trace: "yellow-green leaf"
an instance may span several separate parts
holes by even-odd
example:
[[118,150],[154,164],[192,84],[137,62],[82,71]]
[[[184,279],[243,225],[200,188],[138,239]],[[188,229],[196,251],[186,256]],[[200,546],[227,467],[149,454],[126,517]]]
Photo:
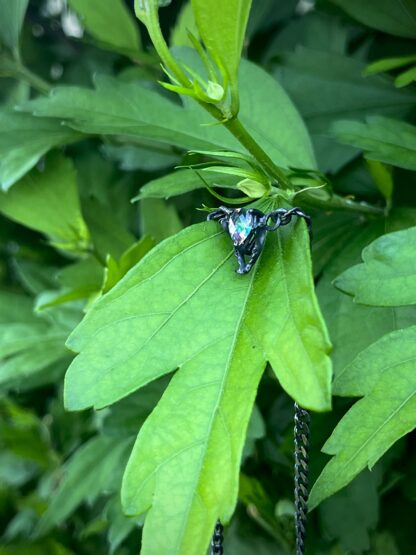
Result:
[[[260,261],[249,275],[236,275],[236,264],[228,237],[213,223],[203,223],[186,229],[155,248],[94,306],[69,340],[69,346],[80,353],[68,370],[65,387],[65,406],[75,411],[92,405],[98,408],[113,403],[154,379],[178,368],[159,404],[141,429],[124,478],[123,495],[124,505],[129,515],[148,511],[143,538],[142,554],[171,553],[204,553],[216,518],[226,521],[231,517],[237,498],[239,468],[246,430],[258,384],[268,359],[283,387],[304,406],[316,410],[327,410],[330,406],[331,369],[328,356],[329,342],[313,291],[307,233],[301,222],[270,237]],[[164,534],[156,534],[163,524]]]

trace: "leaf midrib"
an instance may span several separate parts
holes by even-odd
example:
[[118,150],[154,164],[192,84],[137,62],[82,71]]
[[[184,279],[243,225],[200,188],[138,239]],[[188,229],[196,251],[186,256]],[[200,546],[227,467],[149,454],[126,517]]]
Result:
[[412,397],[416,395],[416,388],[389,416],[386,420],[384,420],[382,424],[375,430],[373,432],[367,439],[360,447],[359,449],[354,452],[348,460],[344,463],[344,467],[349,465],[355,458],[359,456],[359,455],[372,440],[402,409],[412,398]]
[[[117,360],[114,364],[102,370],[101,378],[105,377],[113,370],[141,352],[148,344],[163,328],[186,303],[191,300],[194,295],[205,285],[218,270],[232,255],[232,250],[226,257],[222,259],[220,263],[190,292],[187,297],[180,302],[168,316],[145,341],[140,347],[120,360]],[[124,320],[123,318],[113,321],[112,326]],[[95,335],[101,332],[102,328],[100,328]],[[144,280],[139,284],[143,284],[146,280]],[[94,386],[91,382],[89,386]]]
[[215,419],[221,408],[220,404],[224,393],[224,385],[228,376],[231,361],[242,325],[246,310],[247,305],[257,271],[258,265],[256,265],[256,268],[252,271],[247,291],[241,310],[240,316],[237,323],[230,347],[230,349],[224,369],[223,377],[220,383],[218,398],[213,410],[211,418],[208,425],[208,432],[202,443],[205,447],[202,451],[195,475],[196,476],[192,494],[186,513],[186,517],[183,518],[181,531],[179,536],[179,546],[178,544],[174,547],[178,551],[183,538],[186,521],[192,506],[193,499],[197,492],[197,485],[201,472],[208,447],[209,441],[212,433],[212,429]]

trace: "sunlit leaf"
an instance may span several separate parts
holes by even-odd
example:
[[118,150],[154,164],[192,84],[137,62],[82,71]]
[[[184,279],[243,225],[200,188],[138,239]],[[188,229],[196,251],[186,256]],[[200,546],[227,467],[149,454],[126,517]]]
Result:
[[321,501],[346,485],[362,470],[366,467],[372,468],[381,456],[401,437],[413,430],[416,425],[415,417],[416,403],[416,381],[414,369],[416,360],[416,326],[388,334],[359,354],[344,370],[337,379],[337,394],[363,396],[343,417],[322,450],[333,457],[325,467],[314,486],[311,493],[310,506],[314,507]]
[[[178,553],[189,553],[190,546],[201,551],[207,546],[212,527],[218,515],[225,521],[230,518],[236,502],[239,466],[246,430],[259,380],[268,359],[271,363],[283,387],[303,405],[316,410],[329,409],[330,366],[327,354],[329,343],[314,297],[307,250],[308,238],[302,224],[271,238],[258,266],[247,276],[237,276],[230,242],[215,224],[204,223],[186,229],[154,249],[94,306],[69,341],[70,348],[81,352],[67,373],[65,392],[66,405],[70,409],[80,409],[93,405],[98,408],[114,402],[154,379],[179,367],[161,401],[141,429],[124,478],[123,495],[125,509],[130,515],[148,511],[143,538],[143,553],[161,553],[175,547]],[[119,348],[114,349],[111,342],[117,335]],[[165,533],[157,535],[163,521]],[[180,426],[181,434],[173,433]],[[216,464],[221,461],[221,472]]]

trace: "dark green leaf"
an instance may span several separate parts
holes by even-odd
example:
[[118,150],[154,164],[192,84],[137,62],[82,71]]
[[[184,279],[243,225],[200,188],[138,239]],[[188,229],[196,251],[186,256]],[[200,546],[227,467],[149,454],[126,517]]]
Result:
[[183,226],[173,204],[169,204],[165,201],[161,199],[156,199],[151,198],[147,199],[143,199],[140,203],[141,227],[141,231],[143,235],[147,235],[155,242],[159,242],[166,238],[171,236],[180,231]]
[[20,295],[9,293],[1,293],[0,298],[1,303],[0,320],[0,389],[5,390],[13,388],[23,390],[52,380],[56,375],[55,369],[62,375],[62,367],[56,368],[56,362],[63,360],[69,361],[70,354],[65,347],[65,342],[70,330],[60,323],[52,322],[48,319],[34,316],[31,298]]
[[332,540],[338,540],[345,552],[360,553],[370,550],[370,534],[376,527],[378,520],[379,499],[377,493],[377,477],[375,472],[364,471],[357,476],[348,486],[321,504],[319,510],[323,534]]
[[367,118],[366,123],[354,121],[338,121],[333,124],[332,129],[334,135],[341,142],[364,150],[368,158],[412,170],[416,170],[416,127],[405,122],[388,118],[374,116]]
[[128,230],[126,222],[116,213],[114,205],[111,207],[97,199],[93,197],[83,199],[82,206],[84,216],[88,226],[93,244],[103,265],[108,254],[116,258],[120,257],[124,251],[130,247],[136,240],[135,236]]
[[142,519],[127,517],[123,514],[121,503],[118,494],[115,494],[106,507],[105,514],[108,519],[109,523],[108,535],[107,536],[110,548],[110,555],[116,552],[117,549],[120,545],[131,532],[142,524]]
[[0,116],[0,187],[4,190],[8,189],[27,172],[34,167],[44,154],[54,147],[77,140],[79,134],[72,130],[62,126],[60,122],[34,117],[28,114],[23,114],[1,111]]
[[117,51],[124,53],[133,57],[140,53],[141,43],[139,31],[135,21],[126,6],[124,0],[89,0],[86,2],[83,0],[68,0],[69,6],[76,11],[86,29],[99,43]]
[[398,2],[395,0],[367,0],[364,2],[360,0],[329,0],[334,4],[340,7],[352,17],[367,26],[388,33],[402,37],[412,38],[416,38],[416,8],[413,0],[402,0]]
[[74,455],[69,459],[64,468],[64,474],[39,524],[38,532],[42,534],[62,522],[83,502],[87,501],[92,502],[101,494],[116,491],[119,486],[121,478],[128,455],[131,449],[132,441],[129,437],[121,439],[102,436],[98,436],[93,438],[76,451]]
[[20,181],[8,192],[0,192],[0,212],[13,220],[47,235],[51,243],[58,248],[70,251],[83,251],[88,247],[89,233],[82,215],[78,196],[77,179],[74,166],[70,160],[57,153],[53,153],[46,159],[43,171],[34,169]]
[[143,146],[129,145],[103,145],[102,150],[105,156],[118,162],[120,169],[128,171],[140,170],[149,171],[158,171],[175,165],[179,159],[178,155],[168,148],[147,148]]
[[324,171],[336,171],[357,154],[354,150],[339,146],[327,137],[332,122],[342,118],[361,119],[372,114],[386,115],[399,117],[409,112],[414,105],[414,95],[406,90],[397,90],[392,86],[393,80],[386,76],[370,76],[363,80],[362,75],[365,65],[361,61],[332,53],[315,51],[299,47],[294,53],[285,55],[282,64],[276,67],[275,73],[281,83],[292,98],[304,119],[312,136],[320,167]]
[[[221,126],[201,125],[213,122],[213,118],[195,103],[191,107],[186,102],[186,110],[154,92],[139,85],[101,76],[96,78],[96,91],[76,87],[61,87],[53,90],[49,98],[40,98],[25,104],[25,110],[33,111],[35,115],[64,119],[74,128],[83,132],[127,136],[132,140],[145,139],[171,144],[186,149],[199,150],[225,149],[247,154],[239,142]],[[316,166],[310,141],[304,125],[288,97],[271,76],[253,64],[246,62],[241,65],[240,77],[241,91],[240,100],[241,106],[240,115],[241,119],[275,162],[287,166],[292,165],[297,167],[312,168]],[[189,57],[189,51],[180,49],[181,55]],[[276,135],[276,124],[281,131]],[[250,87],[254,81],[257,87]]]
[[13,0],[11,3],[10,0],[0,0],[0,11],[1,15],[0,22],[0,41],[10,49],[14,51],[18,49],[19,39],[21,29],[29,0]]
[[416,242],[416,227],[407,229],[384,235],[376,240],[363,250],[362,257],[363,263],[348,269],[335,280],[336,287],[349,294],[353,295],[355,302],[375,306],[399,306],[416,304],[416,259],[414,255],[414,246]]

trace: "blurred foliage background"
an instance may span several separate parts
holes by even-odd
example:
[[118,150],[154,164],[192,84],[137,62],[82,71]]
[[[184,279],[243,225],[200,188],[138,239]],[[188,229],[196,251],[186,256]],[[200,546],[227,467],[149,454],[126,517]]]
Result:
[[[3,190],[0,194],[0,555],[133,554],[139,551],[142,520],[124,517],[119,500],[120,480],[138,429],[157,402],[167,382],[159,379],[110,408],[99,411],[65,412],[62,399],[63,377],[72,355],[63,344],[92,302],[121,278],[153,245],[206,216],[195,208],[216,203],[206,188],[181,174],[161,183],[157,179],[171,175],[175,166],[190,163],[184,145],[176,142],[178,131],[172,127],[171,139],[157,143],[111,130],[122,122],[117,88],[139,85],[166,98],[175,98],[156,83],[164,77],[147,35],[134,17],[132,2],[119,3],[71,0],[36,0],[11,2],[0,0],[0,177]],[[356,354],[385,334],[415,322],[415,308],[359,307],[330,284],[347,267],[359,262],[362,248],[381,234],[416,225],[416,141],[415,129],[416,11],[415,2],[323,0],[253,0],[243,55],[261,66],[283,86],[303,118],[312,139],[319,167],[339,195],[390,209],[383,219],[352,212],[315,211],[313,259],[319,299],[333,339],[335,369],[344,367]],[[413,530],[416,493],[416,454],[412,434],[396,442],[371,471],[364,470],[345,488],[323,502],[310,514],[308,553],[342,555],[346,554],[409,555],[414,552]],[[292,402],[268,371],[260,384],[256,409],[250,423],[240,481],[239,505],[226,534],[226,555],[287,554],[293,547],[293,487]],[[56,119],[32,117],[46,115],[42,96],[58,84],[92,88],[94,84],[110,92],[100,97],[91,127],[72,97],[68,101],[75,128],[60,123],[65,119],[56,94]],[[319,450],[353,402],[347,398],[335,398],[333,412],[313,416],[311,462],[313,482],[329,458]],[[160,11],[163,32],[173,46],[190,46],[186,30],[194,25],[188,3],[176,0]],[[279,121],[269,121],[273,133],[280,134]],[[222,181],[224,195],[229,193],[226,176]],[[158,110],[144,101],[143,110]],[[137,108],[124,105],[125,115]]]

